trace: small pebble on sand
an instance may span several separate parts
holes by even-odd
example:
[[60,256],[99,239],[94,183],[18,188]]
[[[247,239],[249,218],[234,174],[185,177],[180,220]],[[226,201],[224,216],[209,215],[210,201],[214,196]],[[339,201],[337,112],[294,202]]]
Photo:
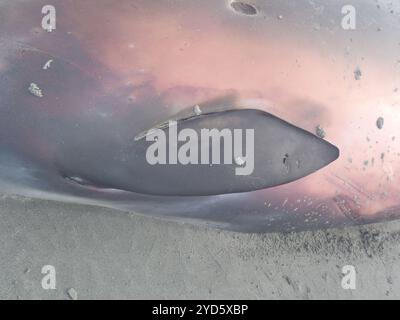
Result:
[[67,291],[67,293],[70,299],[73,300],[78,300],[78,295],[77,291],[73,288],[69,288]]

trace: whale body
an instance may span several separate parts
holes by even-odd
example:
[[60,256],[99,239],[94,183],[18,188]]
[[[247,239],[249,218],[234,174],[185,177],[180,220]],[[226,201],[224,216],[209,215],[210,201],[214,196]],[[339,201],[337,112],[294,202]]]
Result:
[[[362,224],[398,218],[400,201],[397,170],[400,151],[399,140],[396,136],[399,120],[400,46],[396,37],[400,30],[400,5],[385,0],[378,8],[373,0],[353,1],[357,14],[357,27],[353,30],[344,30],[342,6],[335,1],[214,1],[161,1],[121,0],[110,5],[107,0],[67,1],[54,0],[51,4],[56,11],[56,27],[49,33],[42,25],[48,3],[39,1],[0,1],[0,192],[53,200],[102,206],[185,222],[242,232],[285,232]],[[233,134],[216,148],[224,155],[227,142],[233,145],[233,152],[222,158],[226,163],[201,162],[202,153],[207,151],[212,160],[212,143],[205,147],[200,139],[188,150],[198,150],[197,163],[150,164],[146,156],[157,140],[151,138],[155,130],[161,130],[166,138],[165,150],[171,150],[170,121],[176,121],[177,136],[185,130],[200,138],[203,129]],[[246,132],[254,132],[254,152],[246,154]],[[235,131],[242,133],[242,155],[235,154]],[[182,151],[188,141],[178,140],[176,152],[192,157]]]

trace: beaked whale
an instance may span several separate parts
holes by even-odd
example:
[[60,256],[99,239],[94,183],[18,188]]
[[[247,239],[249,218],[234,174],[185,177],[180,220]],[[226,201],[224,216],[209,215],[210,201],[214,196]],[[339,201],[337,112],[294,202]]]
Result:
[[[333,1],[255,1],[232,5],[231,1],[180,1],[158,2],[122,0],[111,5],[106,0],[70,1],[53,0],[52,4],[57,11],[57,27],[49,33],[41,28],[42,10],[48,1],[4,1],[0,3],[0,192],[33,197],[103,206],[187,222],[244,232],[283,232],[360,224],[398,218],[400,201],[396,182],[396,161],[399,147],[395,139],[396,101],[396,55],[400,50],[394,35],[400,28],[392,23],[400,9],[394,8],[396,15],[375,8],[374,1],[356,1],[363,13],[376,15],[382,29],[378,32],[361,18],[357,29],[350,33],[340,28],[341,6]],[[237,161],[229,165],[191,165],[153,166],[146,161],[145,155],[150,142],[144,138],[156,127],[167,132],[169,120],[175,120],[180,129],[192,129],[200,135],[201,129],[254,129],[254,170],[250,175],[236,176]],[[378,116],[389,117],[381,131],[374,125]],[[313,134],[317,127],[326,131],[325,140]],[[354,79],[354,69],[363,63],[363,74]],[[376,51],[376,42],[382,42],[381,51]]]

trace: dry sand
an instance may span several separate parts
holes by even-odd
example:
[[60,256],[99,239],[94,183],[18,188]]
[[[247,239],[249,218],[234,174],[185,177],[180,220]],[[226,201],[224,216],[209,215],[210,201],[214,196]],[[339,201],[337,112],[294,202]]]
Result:
[[[176,299],[196,298],[203,299],[316,299],[400,298],[400,222],[345,229],[293,234],[273,234],[257,235],[241,234],[179,224],[107,209],[7,196],[1,196],[0,204],[0,299],[70,299],[71,292],[81,299]],[[341,268],[349,263],[357,268],[356,290],[344,290],[341,286]],[[56,290],[44,290],[41,285],[42,275],[41,270],[44,265],[53,265],[56,269]]]

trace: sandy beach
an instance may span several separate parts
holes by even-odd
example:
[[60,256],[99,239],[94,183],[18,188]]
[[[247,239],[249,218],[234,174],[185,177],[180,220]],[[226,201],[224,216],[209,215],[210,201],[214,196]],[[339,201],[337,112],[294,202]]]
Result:
[[[108,209],[8,196],[1,196],[0,204],[0,299],[71,299],[71,289],[78,299],[318,299],[400,298],[400,222],[396,222],[352,228],[290,234],[244,234],[221,231],[188,225],[179,224]],[[342,269],[344,265],[353,265],[356,269],[356,290],[344,290],[341,285],[343,276]],[[56,290],[44,290],[41,283],[44,276],[41,272],[44,265],[54,266],[56,273]]]

